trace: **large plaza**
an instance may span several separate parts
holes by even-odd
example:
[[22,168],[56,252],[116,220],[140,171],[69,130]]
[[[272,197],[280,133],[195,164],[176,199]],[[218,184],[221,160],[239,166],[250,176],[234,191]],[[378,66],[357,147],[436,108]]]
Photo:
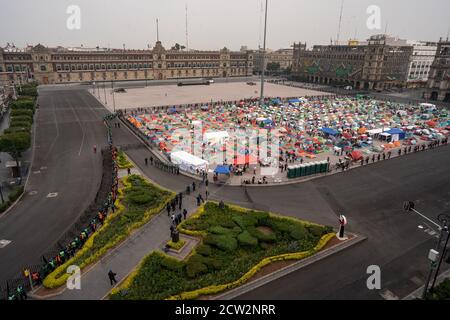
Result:
[[[260,94],[260,86],[259,82],[252,85],[247,84],[244,82],[231,82],[229,83],[215,83],[210,85],[190,86],[165,85],[159,86],[152,86],[136,88],[127,88],[125,92],[114,94],[114,102],[110,83],[106,83],[107,88],[103,89],[103,84],[98,84],[95,90],[94,95],[107,107],[112,111],[114,104],[116,110],[121,109],[128,109],[145,108],[157,106],[173,106],[185,104],[192,104],[207,103],[213,101],[233,101],[243,99],[247,99],[258,98]],[[264,95],[267,97],[297,97],[326,95],[327,93],[306,89],[284,86],[269,83],[265,83]],[[94,92],[91,88],[90,93]]]

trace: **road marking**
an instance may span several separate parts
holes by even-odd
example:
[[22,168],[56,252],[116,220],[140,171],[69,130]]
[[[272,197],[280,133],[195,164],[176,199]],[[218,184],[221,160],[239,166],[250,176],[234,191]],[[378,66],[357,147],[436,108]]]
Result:
[[394,293],[387,289],[381,293],[379,294],[386,300],[399,300],[399,297],[394,294]]
[[37,194],[37,191],[31,191],[30,190],[29,195],[33,195]]
[[38,174],[42,172],[39,170],[33,172],[34,174]]
[[12,242],[10,240],[6,240],[2,239],[4,240],[0,240],[0,249],[5,247]]
[[46,166],[42,166],[41,168],[40,166],[40,170],[45,170],[48,168]]
[[47,198],[52,198],[58,196],[58,193],[56,192],[52,192],[54,193],[49,193],[47,196]]

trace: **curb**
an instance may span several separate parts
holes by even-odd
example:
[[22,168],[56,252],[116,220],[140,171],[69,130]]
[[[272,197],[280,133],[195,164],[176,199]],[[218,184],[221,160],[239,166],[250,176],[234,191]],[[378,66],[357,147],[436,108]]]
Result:
[[367,239],[367,237],[351,233],[354,237],[354,238],[332,247],[318,252],[318,253],[287,266],[262,277],[247,283],[234,289],[232,289],[225,293],[216,296],[211,300],[231,300],[253,290],[289,274],[293,272],[301,269],[321,260],[361,242]]
[[[401,299],[402,300],[409,300],[422,299],[423,289],[424,289],[424,285],[421,286],[406,296]],[[447,278],[450,278],[450,269],[443,272],[437,277],[436,284],[437,285]]]
[[[33,127],[31,148],[32,148],[32,153],[30,161],[30,163],[27,176],[26,175],[24,186],[23,184],[24,190],[22,193],[4,212],[0,213],[0,219],[6,216],[10,210],[12,210],[15,206],[22,198],[26,192],[26,188],[28,184],[29,179],[32,169],[31,170],[34,159],[35,153],[36,127],[38,126],[36,124],[37,114],[40,108],[36,108],[36,111],[33,117]],[[36,102],[37,104],[37,99]]]

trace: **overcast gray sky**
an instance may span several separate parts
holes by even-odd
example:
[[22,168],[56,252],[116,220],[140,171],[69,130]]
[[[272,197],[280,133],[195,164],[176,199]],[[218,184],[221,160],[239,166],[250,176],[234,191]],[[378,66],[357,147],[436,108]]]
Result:
[[[197,49],[218,49],[225,46],[232,49],[239,49],[241,45],[246,45],[250,48],[257,48],[261,37],[260,26],[262,0],[0,0],[0,46],[5,46],[6,42],[12,42],[17,46],[41,43],[47,46],[96,46],[121,48],[124,43],[127,48],[146,48],[148,44],[154,45],[156,38],[156,18],[159,18],[160,39],[165,47],[169,47],[176,43],[185,44],[185,5],[188,4],[189,47]],[[344,6],[340,39],[344,40],[356,36],[360,39],[366,39],[370,34],[383,33],[387,22],[388,33],[406,39],[437,41],[441,37],[446,37],[450,26],[450,0],[344,0]],[[294,41],[306,41],[308,45],[329,43],[331,38],[336,40],[341,0],[269,0],[267,47],[273,49],[291,46]],[[366,23],[369,16],[366,12],[368,5],[378,5],[381,10],[381,30],[368,30]],[[78,5],[81,10],[81,28],[77,30],[70,30],[65,26],[69,15],[65,11],[69,5]]]

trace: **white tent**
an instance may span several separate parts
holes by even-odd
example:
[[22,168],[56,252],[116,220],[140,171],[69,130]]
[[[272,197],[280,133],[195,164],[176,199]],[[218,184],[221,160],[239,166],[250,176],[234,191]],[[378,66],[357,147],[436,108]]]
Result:
[[208,161],[202,159],[187,152],[183,151],[175,151],[170,154],[171,162],[179,166],[180,170],[192,173],[197,173],[197,169],[206,171],[208,166]]

